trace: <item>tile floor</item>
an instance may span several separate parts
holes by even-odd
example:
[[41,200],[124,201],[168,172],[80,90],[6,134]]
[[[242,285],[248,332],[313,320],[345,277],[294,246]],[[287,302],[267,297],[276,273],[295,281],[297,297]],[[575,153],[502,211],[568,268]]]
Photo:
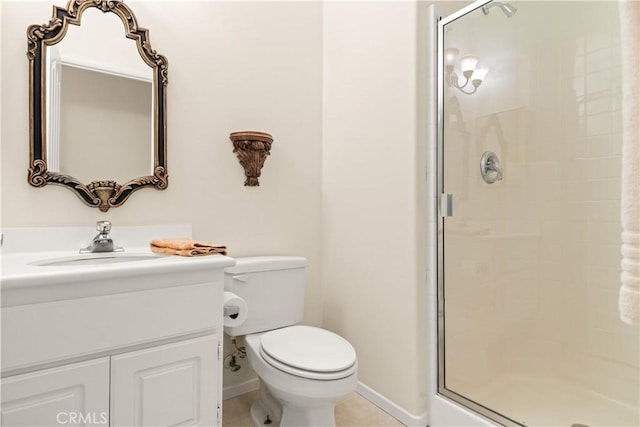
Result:
[[[354,393],[336,406],[336,421],[337,427],[363,427],[367,426],[378,427],[400,427],[404,425],[358,394]],[[223,427],[253,427],[249,411],[251,404],[259,395],[259,391],[254,391],[223,401]]]

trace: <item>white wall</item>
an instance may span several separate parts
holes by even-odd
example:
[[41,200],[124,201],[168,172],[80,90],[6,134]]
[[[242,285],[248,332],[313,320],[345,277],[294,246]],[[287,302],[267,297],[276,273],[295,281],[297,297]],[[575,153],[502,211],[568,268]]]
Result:
[[[54,185],[35,189],[26,180],[29,159],[28,64],[26,53],[26,30],[29,25],[47,23],[51,17],[52,2],[15,2],[1,1],[2,98],[1,154],[2,194],[2,227],[92,225],[96,220],[110,219],[115,226],[178,223],[192,223],[196,238],[228,244],[230,256],[258,254],[296,254],[309,258],[305,317],[305,323],[320,325],[322,318],[320,282],[320,210],[322,65],[322,5],[314,2],[127,2],[136,15],[140,25],[149,29],[151,45],[169,60],[168,113],[168,155],[169,189],[162,191],[144,189],[136,193],[121,207],[103,213],[83,205],[71,191]],[[244,187],[244,172],[232,150],[229,132],[255,129],[271,133],[276,141],[263,169],[259,187]]]
[[424,268],[418,261],[418,235],[421,213],[417,210],[419,180],[424,181],[426,173],[417,161],[417,3],[408,2],[327,2],[324,6],[323,195],[323,284],[324,326],[346,337],[354,346],[359,356],[359,377],[361,381],[411,414],[418,416],[426,411],[426,361],[422,354],[426,337],[419,336],[420,308],[424,309],[424,302],[418,299],[418,286],[424,286]]

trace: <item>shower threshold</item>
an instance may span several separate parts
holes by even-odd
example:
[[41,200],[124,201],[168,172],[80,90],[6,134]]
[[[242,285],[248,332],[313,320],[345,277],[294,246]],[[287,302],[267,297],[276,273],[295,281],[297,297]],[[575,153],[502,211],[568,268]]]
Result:
[[638,407],[623,402],[617,401],[578,385],[552,378],[517,375],[506,375],[497,378],[489,384],[465,394],[474,401],[512,418],[527,426],[615,427],[636,427],[640,425],[640,413]]

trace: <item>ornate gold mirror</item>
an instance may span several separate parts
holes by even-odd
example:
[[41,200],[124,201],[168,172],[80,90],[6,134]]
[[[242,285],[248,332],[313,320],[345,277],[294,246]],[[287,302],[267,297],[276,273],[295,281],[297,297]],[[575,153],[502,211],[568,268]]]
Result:
[[166,143],[166,117],[167,59],[151,48],[148,30],[138,26],[135,16],[128,6],[118,0],[70,0],[65,8],[54,6],[52,19],[47,24],[30,26],[27,30],[30,77],[30,162],[27,179],[32,186],[41,187],[50,183],[64,186],[75,192],[83,202],[104,212],[123,204],[134,191],[147,186],[162,190],[168,186]]

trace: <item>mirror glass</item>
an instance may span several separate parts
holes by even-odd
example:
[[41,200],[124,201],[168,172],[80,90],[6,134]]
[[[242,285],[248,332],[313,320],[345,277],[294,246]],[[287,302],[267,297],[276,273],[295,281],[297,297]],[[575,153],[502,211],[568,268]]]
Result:
[[46,93],[48,101],[47,115],[47,162],[49,170],[72,176],[83,182],[108,179],[124,182],[134,177],[153,174],[153,79],[152,68],[147,65],[137,51],[136,42],[125,37],[125,26],[116,14],[106,14],[95,8],[90,8],[83,13],[81,26],[69,25],[65,38],[55,45],[46,47],[48,74]]
[[[153,167],[152,112],[152,83],[72,66],[63,65],[61,69],[59,117],[59,133],[48,138],[48,164],[50,170],[75,177],[84,182],[102,179],[112,179],[119,182],[124,182],[133,177],[152,174]],[[55,136],[59,137],[59,145],[54,144]],[[52,108],[47,111],[52,116]]]
[[71,0],[65,8],[54,6],[53,17],[48,24],[30,26],[27,31],[28,43],[27,57],[30,63],[30,163],[28,180],[31,185],[39,187],[49,184],[63,185],[75,192],[86,204],[104,211],[123,204],[134,191],[149,186],[162,190],[169,184],[166,169],[166,110],[167,60],[150,46],[149,31],[139,26],[130,8],[120,1],[98,2],[91,0]]

